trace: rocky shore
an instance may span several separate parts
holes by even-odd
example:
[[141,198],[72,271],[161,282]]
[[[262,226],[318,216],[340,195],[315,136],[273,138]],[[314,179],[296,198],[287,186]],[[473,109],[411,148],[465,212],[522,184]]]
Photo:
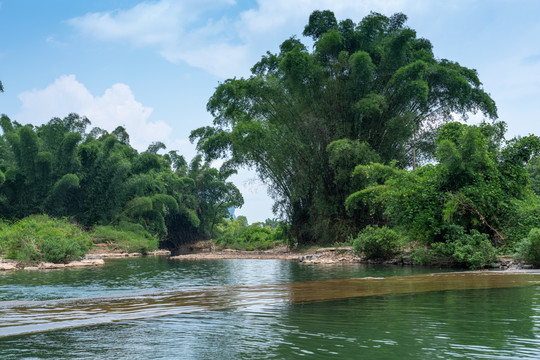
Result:
[[[216,250],[212,242],[201,242],[189,245],[189,248],[181,249],[184,253],[176,256],[170,256],[171,252],[167,250],[159,250],[146,254],[115,251],[99,248],[95,248],[84,259],[65,264],[41,263],[36,265],[24,266],[14,260],[0,258],[0,270],[47,270],[104,265],[104,259],[119,258],[127,258],[143,256],[165,256],[175,260],[207,260],[230,259],[275,259],[296,261],[306,264],[341,264],[362,263],[404,265],[413,265],[411,259],[405,256],[388,260],[367,260],[353,254],[351,247],[338,247],[314,248],[302,251],[290,250],[284,246],[262,251],[247,251],[228,249]],[[490,265],[491,269],[508,270],[524,270],[533,269],[532,265],[523,264],[515,261],[510,257],[501,257],[498,261]],[[443,267],[448,267],[448,264],[438,264]]]
[[65,264],[61,263],[57,264],[56,263],[40,262],[41,263],[26,266],[14,260],[0,258],[0,271],[5,270],[5,271],[12,270],[48,270],[69,268],[82,267],[87,267],[103,265],[105,261],[100,257],[94,257],[90,255],[90,256],[80,260],[70,262]]
[[334,248],[323,248],[313,249],[305,252],[291,251],[284,247],[278,247],[270,250],[258,251],[247,251],[228,249],[219,250],[211,249],[194,249],[193,252],[170,257],[170,259],[181,260],[202,260],[231,259],[271,259],[292,260],[307,263],[319,264],[326,263],[355,263],[362,262],[362,259],[352,254],[350,247]]
[[[345,264],[356,263],[377,264],[400,265],[414,265],[409,256],[404,256],[387,260],[373,260],[367,259],[354,255],[350,246],[340,247],[315,248],[302,251],[288,250],[285,246],[263,251],[247,251],[228,249],[216,250],[211,242],[199,242],[201,243],[191,244],[189,249],[182,249],[188,253],[170,257],[170,259],[181,260],[205,260],[228,259],[271,259],[292,260],[307,264]],[[528,270],[533,269],[533,265],[523,264],[507,256],[503,256],[493,263],[488,266],[488,268],[502,270]],[[438,266],[446,268],[452,265],[451,264],[433,264],[430,266]]]
[[[104,259],[109,258],[123,258],[144,256],[140,253],[131,253],[115,251],[108,251],[101,249],[95,249],[83,259],[70,262],[65,264],[61,263],[55,263],[41,262],[37,264],[27,265],[22,264],[15,260],[0,258],[0,271],[19,270],[50,270],[72,268],[88,267],[104,265]],[[143,255],[148,256],[170,256],[171,252],[167,250],[158,250]]]

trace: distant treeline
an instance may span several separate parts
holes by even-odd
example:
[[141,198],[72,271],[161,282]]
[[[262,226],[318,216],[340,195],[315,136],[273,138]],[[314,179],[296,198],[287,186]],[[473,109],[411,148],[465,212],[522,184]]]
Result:
[[243,205],[243,199],[237,188],[226,179],[235,171],[220,171],[211,167],[198,156],[189,163],[174,150],[162,155],[157,152],[166,148],[159,142],[151,144],[146,151],[140,153],[129,145],[129,136],[123,127],[118,127],[110,133],[100,128],[87,129],[91,121],[74,113],[62,119],[54,118],[42,126],[22,125],[4,115],[0,118],[3,134],[0,138],[0,214],[3,219],[14,220],[23,218],[33,214],[47,214],[51,216],[70,218],[89,230],[98,224],[133,230],[133,225],[161,241],[162,247],[175,248],[184,243],[211,236],[216,224],[229,216],[228,207]]

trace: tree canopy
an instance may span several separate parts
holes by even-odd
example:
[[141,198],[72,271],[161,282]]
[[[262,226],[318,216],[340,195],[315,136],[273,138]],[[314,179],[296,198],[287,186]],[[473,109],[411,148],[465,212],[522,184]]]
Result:
[[432,157],[434,152],[434,135],[440,125],[459,116],[466,119],[469,113],[482,112],[487,118],[497,118],[496,104],[483,89],[476,71],[449,60],[436,58],[429,40],[418,38],[415,31],[406,26],[406,16],[399,13],[389,17],[373,12],[357,23],[349,19],[338,22],[331,11],[314,11],[303,33],[313,39],[314,45],[311,51],[295,36],[282,42],[279,53],[268,52],[252,69],[250,78],[229,79],[218,86],[207,106],[214,119],[213,126],[195,129],[190,136],[207,160],[224,158],[226,167],[232,169],[243,166],[254,168],[269,187],[270,194],[275,201],[274,209],[292,224],[291,232],[300,242],[340,240],[366,225],[367,218],[347,216],[343,203],[354,188],[350,174],[356,165],[375,161],[403,168],[413,165],[413,159]]
[[139,153],[129,145],[129,135],[123,127],[118,127],[110,133],[97,127],[88,132],[89,120],[76,114],[70,114],[63,119],[54,118],[42,126],[27,125],[23,126],[3,115],[0,122],[3,132],[0,141],[0,212],[1,218],[14,220],[35,214],[47,214],[58,217],[68,217],[89,229],[97,225],[115,226],[125,229],[134,229],[162,241],[162,246],[175,248],[186,242],[209,237],[214,226],[229,217],[226,208],[231,206],[240,207],[244,201],[237,188],[227,180],[233,171],[221,171],[211,167],[198,156],[189,165],[182,156],[173,151],[161,156],[158,152],[166,148],[162,142],[152,142],[147,151]]

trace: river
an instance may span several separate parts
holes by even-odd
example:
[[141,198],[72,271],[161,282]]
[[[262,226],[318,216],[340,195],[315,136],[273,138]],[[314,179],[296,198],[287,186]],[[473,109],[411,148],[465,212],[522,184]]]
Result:
[[0,273],[0,359],[331,359],[540,359],[540,273],[505,274],[498,272],[445,272],[435,269],[389,266],[347,265],[312,265],[280,260],[246,260],[178,261],[161,258],[109,259],[103,267],[43,271],[21,271]]

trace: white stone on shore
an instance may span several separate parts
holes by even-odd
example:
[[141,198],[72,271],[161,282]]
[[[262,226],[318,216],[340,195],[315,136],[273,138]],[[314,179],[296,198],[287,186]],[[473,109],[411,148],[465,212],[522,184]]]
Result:
[[91,256],[93,257],[88,258],[78,261],[73,261],[67,264],[59,264],[46,262],[42,262],[36,265],[23,267],[21,264],[16,261],[12,260],[8,260],[0,258],[0,271],[6,271],[22,269],[27,270],[50,270],[67,268],[80,267],[98,266],[104,264],[104,260],[100,257]]
[[8,262],[4,262],[0,261],[0,271],[5,270],[16,270],[17,268],[17,263]]

